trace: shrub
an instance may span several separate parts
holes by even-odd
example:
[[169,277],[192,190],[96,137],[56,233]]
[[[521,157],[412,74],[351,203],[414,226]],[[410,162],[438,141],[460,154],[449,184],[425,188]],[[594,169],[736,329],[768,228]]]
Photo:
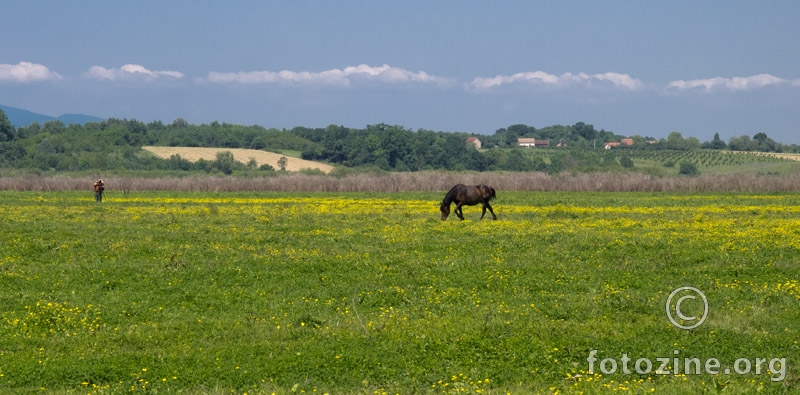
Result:
[[680,163],[679,170],[679,174],[686,175],[696,175],[698,174],[698,170],[696,165],[695,164],[691,162],[684,161]]
[[216,160],[214,163],[214,167],[226,175],[231,175],[236,167],[236,162],[233,155],[230,151],[226,151],[222,152],[217,152],[216,156]]

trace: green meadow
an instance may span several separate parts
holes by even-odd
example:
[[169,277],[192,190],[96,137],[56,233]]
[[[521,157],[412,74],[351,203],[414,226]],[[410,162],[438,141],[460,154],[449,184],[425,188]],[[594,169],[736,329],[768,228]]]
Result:
[[[466,221],[440,220],[438,204],[445,193],[203,193],[173,192],[109,193],[100,205],[86,192],[0,192],[0,393],[92,394],[133,393],[241,394],[580,393],[798,393],[800,389],[800,194],[719,194],[499,192],[493,204],[499,219],[479,221],[480,207],[464,207]],[[707,299],[707,310],[698,297],[668,304],[671,292],[686,285],[700,290]],[[679,309],[678,326],[707,312],[704,322],[692,329],[680,329],[668,319],[668,306]]]

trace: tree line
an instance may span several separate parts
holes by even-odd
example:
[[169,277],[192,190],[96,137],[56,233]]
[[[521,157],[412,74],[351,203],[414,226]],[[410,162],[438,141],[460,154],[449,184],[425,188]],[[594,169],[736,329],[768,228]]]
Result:
[[[147,124],[133,119],[110,119],[81,125],[52,121],[15,128],[0,110],[0,168],[76,171],[135,170],[221,171],[230,175],[231,169],[248,168],[248,164],[231,164],[229,158],[223,157],[213,161],[191,162],[178,156],[162,160],[140,149],[145,145],[257,149],[278,152],[285,150],[300,152],[303,159],[324,161],[349,167],[374,168],[389,171],[416,171],[437,169],[486,171],[495,170],[521,171],[530,170],[557,172],[573,161],[587,155],[597,159],[606,154],[587,154],[580,151],[601,149],[604,142],[619,141],[626,137],[579,122],[571,126],[558,125],[541,128],[519,124],[499,129],[493,135],[481,135],[459,132],[445,132],[420,129],[415,131],[396,125],[379,124],[360,129],[331,125],[325,128],[296,127],[291,129],[278,129],[213,122],[209,124],[193,125],[180,118],[167,125],[158,120]],[[717,133],[711,141],[701,143],[697,138],[685,138],[678,132],[673,132],[664,140],[632,135],[635,149],[721,149],[778,152],[799,152],[798,146],[777,143],[763,133],[732,138],[726,144]],[[552,152],[547,163],[525,153],[518,145],[518,138],[531,138],[549,141],[552,148],[559,142],[563,147]],[[471,137],[478,137],[482,143],[481,151],[465,141]],[[268,166],[259,170],[275,170]]]

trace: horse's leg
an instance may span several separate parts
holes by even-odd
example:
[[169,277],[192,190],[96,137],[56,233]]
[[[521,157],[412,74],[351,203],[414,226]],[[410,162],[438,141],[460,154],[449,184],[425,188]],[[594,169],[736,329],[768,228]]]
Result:
[[486,208],[488,208],[491,213],[493,217],[493,220],[497,220],[497,217],[494,212],[491,206],[488,201],[487,201],[484,208],[484,213]]
[[462,206],[463,208],[463,202],[461,202],[456,205],[455,212],[460,219],[463,220],[465,219],[463,215]]
[[487,202],[483,202],[482,207],[482,214],[480,218],[481,221],[484,218],[486,211],[488,203]]

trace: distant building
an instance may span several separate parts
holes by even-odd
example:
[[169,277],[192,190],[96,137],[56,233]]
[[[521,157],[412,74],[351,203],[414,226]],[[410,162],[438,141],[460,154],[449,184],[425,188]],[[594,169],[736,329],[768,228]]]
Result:
[[540,140],[532,138],[518,138],[518,145],[522,147],[548,147],[549,145],[549,140]]
[[607,142],[603,145],[605,149],[609,149],[613,147],[618,147],[622,145],[628,146],[632,146],[634,143],[633,139],[625,138],[627,139],[621,139],[621,141],[619,142]]
[[474,145],[476,149],[481,149],[482,143],[478,138],[474,137],[471,137],[466,140],[467,145],[468,144],[472,144]]

